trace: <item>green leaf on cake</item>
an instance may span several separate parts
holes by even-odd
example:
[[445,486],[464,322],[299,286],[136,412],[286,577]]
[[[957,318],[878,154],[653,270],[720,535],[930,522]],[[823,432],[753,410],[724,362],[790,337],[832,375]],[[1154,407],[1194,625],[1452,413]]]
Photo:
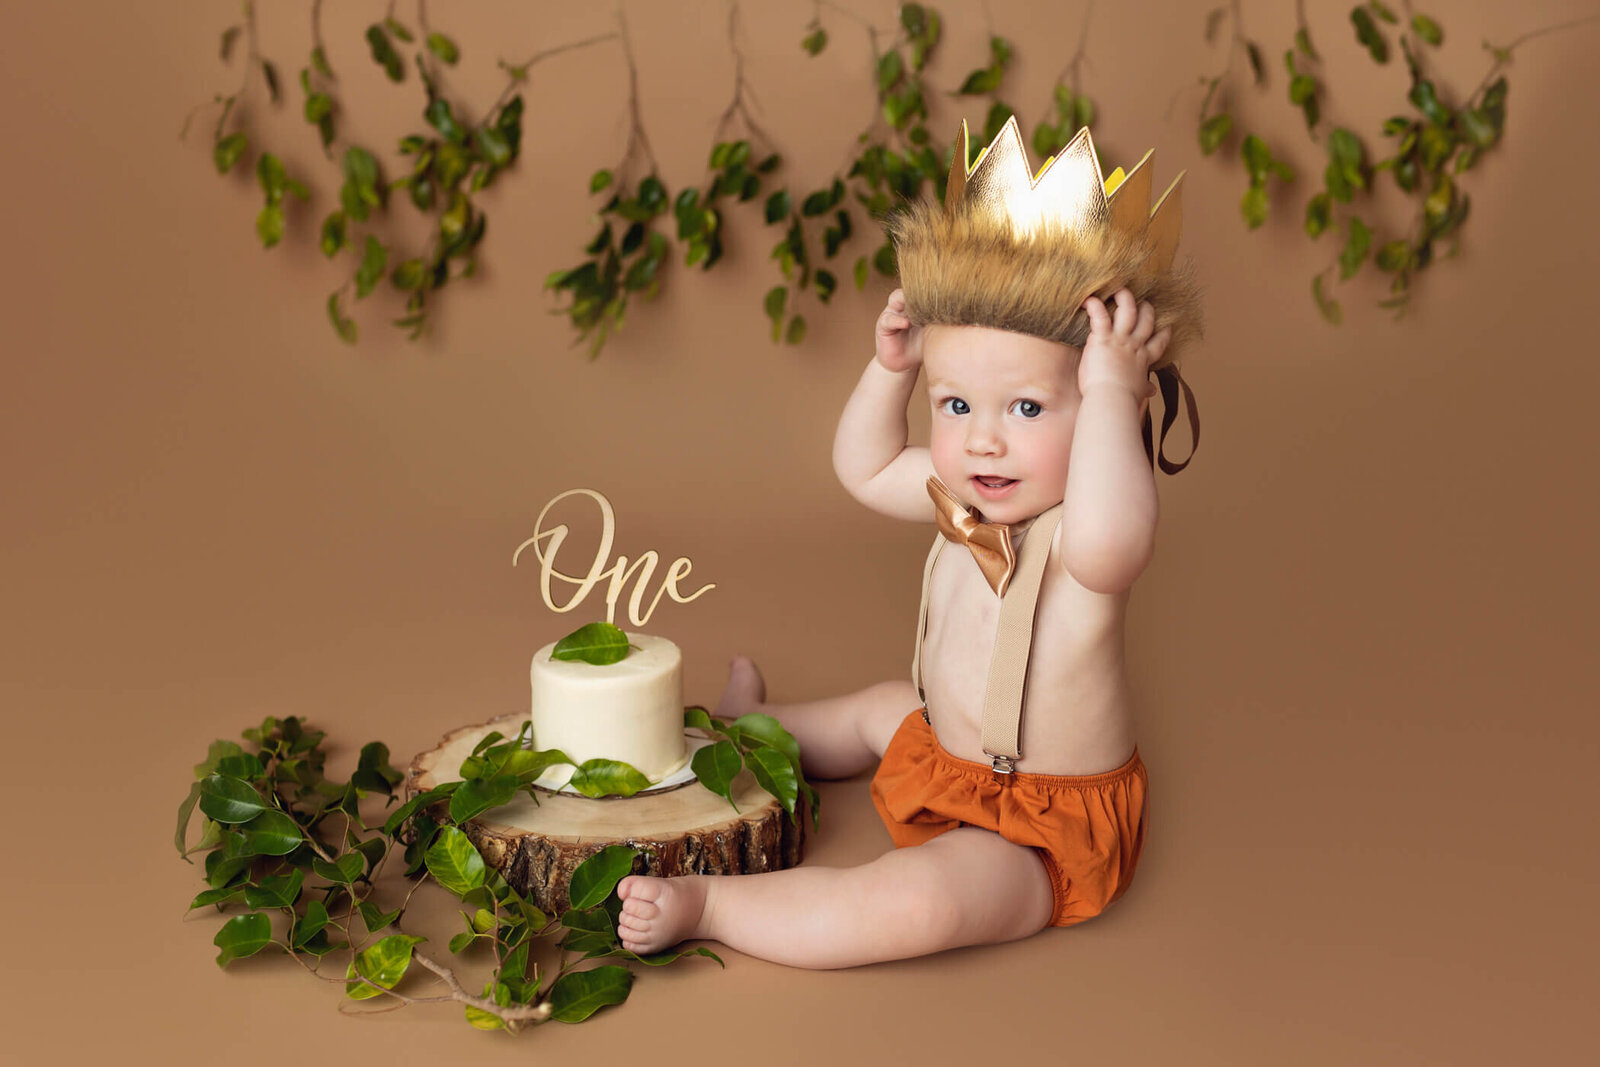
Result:
[[488,809],[506,804],[516,795],[520,783],[515,777],[501,775],[491,778],[474,778],[467,781],[451,796],[449,806],[451,819],[459,824],[475,817]]
[[583,861],[573,872],[569,886],[569,894],[572,908],[580,910],[596,907],[607,898],[621,879],[631,872],[633,860],[640,854],[638,850],[623,845],[612,845],[603,849]]
[[568,661],[580,661],[595,665],[606,665],[620,661],[628,655],[629,645],[626,633],[609,622],[596,622],[585,625],[558,641],[551,655],[552,659]]
[[650,786],[650,780],[628,763],[597,758],[586,761],[578,766],[569,783],[574,790],[587,797],[597,797],[613,795],[631,796]]

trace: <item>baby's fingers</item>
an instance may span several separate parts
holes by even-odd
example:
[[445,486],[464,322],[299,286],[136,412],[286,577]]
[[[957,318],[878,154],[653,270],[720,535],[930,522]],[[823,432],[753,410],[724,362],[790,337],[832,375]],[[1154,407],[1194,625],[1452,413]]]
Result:
[[1127,287],[1118,290],[1114,296],[1117,307],[1115,318],[1115,332],[1126,335],[1131,334],[1138,320],[1139,312],[1136,299]]
[[1092,333],[1099,334],[1107,332],[1111,329],[1111,319],[1105,305],[1098,297],[1089,296],[1082,305],[1088,317]]
[[1173,329],[1169,326],[1159,331],[1145,343],[1144,348],[1151,358],[1151,364],[1161,358],[1170,343]]
[[1155,331],[1155,311],[1152,303],[1145,301],[1138,304],[1138,320],[1131,336],[1135,343],[1143,344],[1149,340]]
[[897,288],[889,294],[887,302],[888,309],[898,312],[904,312],[906,308],[906,302],[903,290],[902,288]]

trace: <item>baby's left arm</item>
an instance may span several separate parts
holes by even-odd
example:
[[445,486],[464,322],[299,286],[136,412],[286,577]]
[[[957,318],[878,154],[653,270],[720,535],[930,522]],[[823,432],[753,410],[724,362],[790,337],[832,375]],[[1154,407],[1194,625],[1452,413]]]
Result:
[[1148,368],[1160,358],[1171,337],[1170,327],[1156,333],[1154,307],[1148,302],[1139,305],[1126,287],[1115,294],[1115,319],[1102,301],[1092,296],[1084,302],[1092,330],[1080,357],[1078,380],[1081,402],[1073,433],[1062,521],[1057,533],[1056,554],[1076,582],[1091,590],[1109,594],[1127,590],[1153,557],[1158,506],[1154,477],[1142,443],[1141,417],[1156,387],[1148,378]]

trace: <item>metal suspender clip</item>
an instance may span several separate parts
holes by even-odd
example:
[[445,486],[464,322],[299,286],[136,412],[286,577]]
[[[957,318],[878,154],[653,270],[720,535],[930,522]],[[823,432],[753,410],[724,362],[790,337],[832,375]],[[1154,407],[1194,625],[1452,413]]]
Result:
[[1014,773],[1014,762],[1021,758],[1020,753],[1015,756],[996,755],[988,752],[993,758],[992,768],[997,776],[1009,775]]

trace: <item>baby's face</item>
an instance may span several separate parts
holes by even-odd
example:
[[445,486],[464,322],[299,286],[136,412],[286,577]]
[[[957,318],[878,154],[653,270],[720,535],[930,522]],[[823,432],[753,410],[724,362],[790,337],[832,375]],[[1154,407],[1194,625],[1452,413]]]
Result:
[[1077,386],[1079,348],[982,326],[936,326],[927,328],[922,344],[932,412],[930,448],[935,472],[958,497],[989,520],[1008,524],[1030,518],[1061,502],[1064,495],[1072,436],[1081,398]]

